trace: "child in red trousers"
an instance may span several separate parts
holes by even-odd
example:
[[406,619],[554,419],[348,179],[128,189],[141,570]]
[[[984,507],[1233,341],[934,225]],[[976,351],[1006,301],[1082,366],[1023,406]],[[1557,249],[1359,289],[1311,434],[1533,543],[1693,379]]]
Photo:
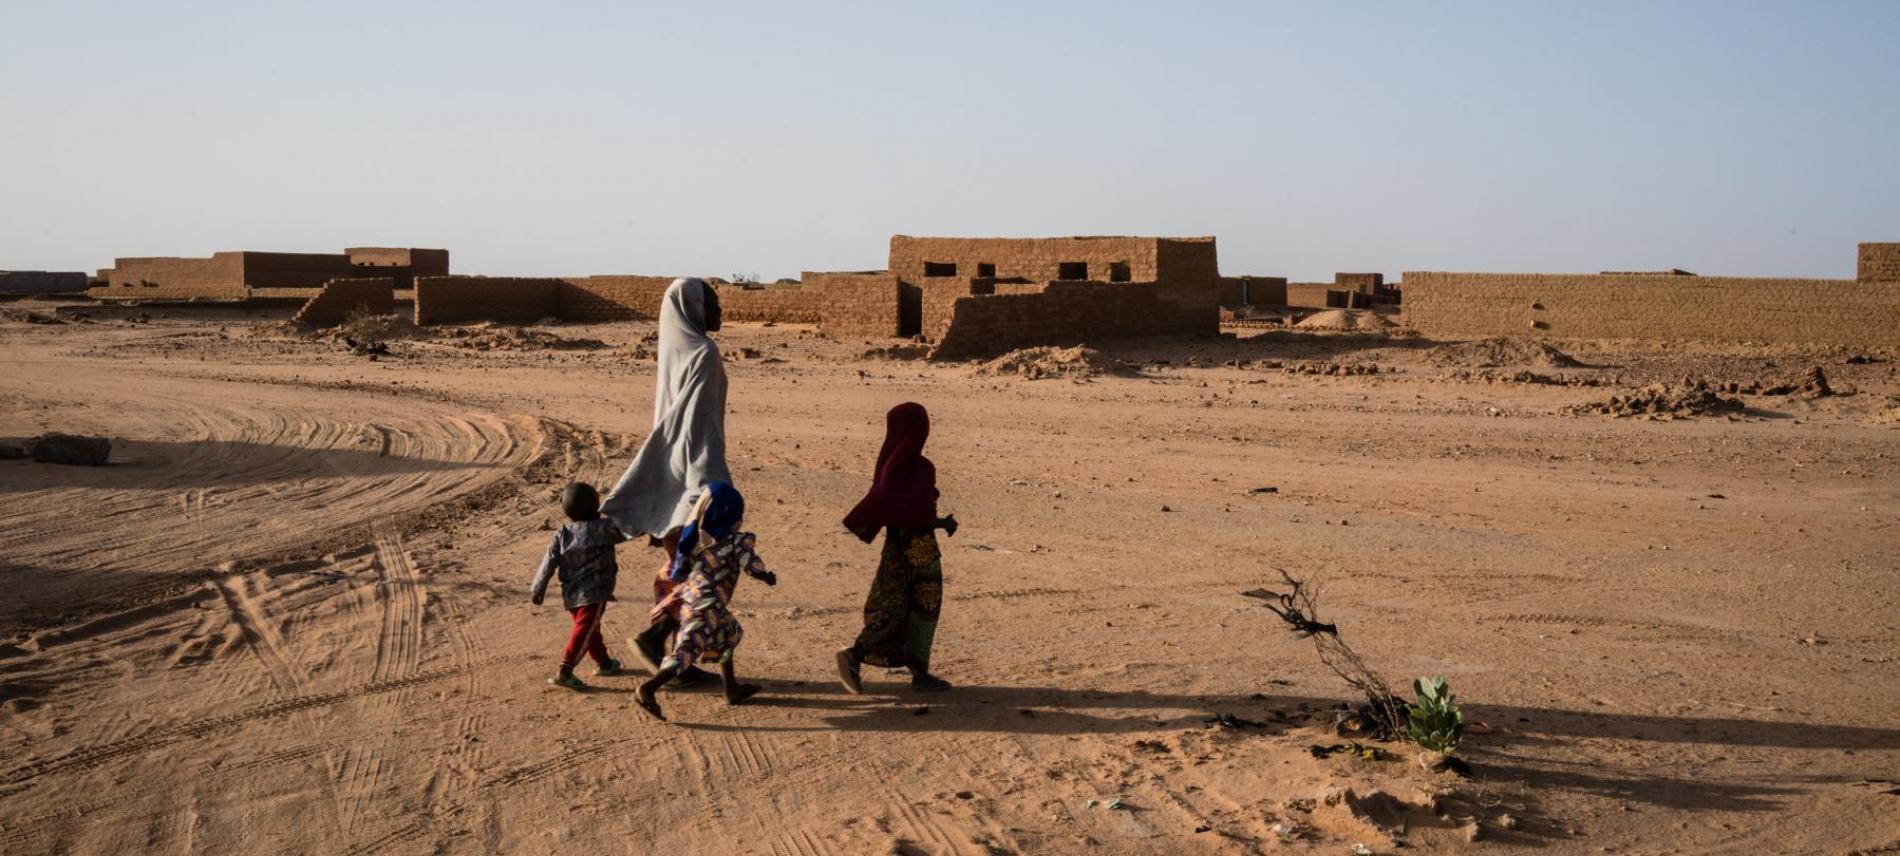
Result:
[[615,546],[626,539],[610,521],[599,516],[599,496],[592,486],[576,482],[566,487],[562,494],[562,508],[571,521],[556,532],[532,583],[532,602],[541,605],[551,579],[559,576],[564,606],[573,618],[573,625],[556,677],[548,679],[551,685],[577,691],[585,691],[588,686],[572,673],[583,651],[596,663],[595,675],[606,676],[618,673],[621,665],[607,654],[599,622],[608,602],[613,601],[617,574]]

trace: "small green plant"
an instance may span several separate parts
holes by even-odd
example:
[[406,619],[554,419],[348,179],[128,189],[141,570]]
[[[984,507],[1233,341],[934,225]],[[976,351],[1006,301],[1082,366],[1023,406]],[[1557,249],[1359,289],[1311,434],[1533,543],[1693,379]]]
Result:
[[1447,756],[1457,751],[1465,730],[1464,716],[1442,676],[1415,679],[1416,701],[1410,706],[1408,721],[1409,737],[1424,750]]

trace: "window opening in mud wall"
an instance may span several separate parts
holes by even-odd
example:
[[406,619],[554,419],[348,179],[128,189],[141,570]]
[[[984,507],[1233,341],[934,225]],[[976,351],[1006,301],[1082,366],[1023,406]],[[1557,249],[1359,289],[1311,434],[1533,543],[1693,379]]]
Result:
[[1058,272],[1058,280],[1088,280],[1088,264],[1084,262],[1060,262]]
[[1131,277],[1130,267],[1127,261],[1110,263],[1110,280],[1113,282],[1126,282],[1130,281]]
[[924,277],[955,277],[957,273],[957,267],[956,263],[932,262],[925,261],[924,266]]
[[977,267],[978,271],[978,277],[983,278],[994,278],[996,275],[996,266],[992,263],[978,263]]

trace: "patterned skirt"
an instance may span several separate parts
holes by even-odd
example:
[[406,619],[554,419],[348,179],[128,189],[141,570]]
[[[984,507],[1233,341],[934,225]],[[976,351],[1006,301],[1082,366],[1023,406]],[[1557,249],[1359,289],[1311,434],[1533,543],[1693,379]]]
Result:
[[879,565],[864,608],[864,627],[857,639],[857,646],[867,664],[892,668],[907,667],[917,674],[927,674],[941,607],[942,593],[941,559],[933,528],[888,528]]
[[715,604],[699,611],[683,611],[682,621],[674,648],[662,662],[662,668],[673,668],[683,672],[700,662],[723,663],[731,656],[743,637],[743,629],[736,617],[724,606]]

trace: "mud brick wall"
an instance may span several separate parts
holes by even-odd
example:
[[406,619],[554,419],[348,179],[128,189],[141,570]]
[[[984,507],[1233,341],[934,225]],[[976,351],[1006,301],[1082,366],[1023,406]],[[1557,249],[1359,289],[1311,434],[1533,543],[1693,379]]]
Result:
[[315,327],[333,326],[346,322],[353,313],[385,315],[394,313],[395,278],[358,278],[330,280],[295,314],[294,320]]
[[354,276],[361,278],[389,277],[396,280],[400,288],[412,287],[414,278],[421,276],[450,276],[449,251],[443,249],[365,247],[346,248],[345,253],[350,259]]
[[531,324],[548,317],[557,317],[563,280],[552,278],[499,278],[451,276],[417,278],[414,287],[414,322],[419,325],[471,323],[485,321],[514,324]]
[[1287,294],[1287,279],[1282,277],[1240,276],[1221,278],[1219,304],[1226,306],[1260,305],[1267,306],[1286,306]]
[[931,355],[937,359],[961,359],[991,355],[1015,348],[1044,345],[1070,345],[1122,338],[1158,335],[1213,335],[1218,332],[1219,315],[1213,282],[1187,289],[1157,283],[1061,282],[1050,282],[1041,293],[959,297],[950,302],[950,320]]
[[823,301],[820,329],[828,335],[836,337],[894,337],[900,335],[900,304],[902,287],[895,275],[887,273],[847,273],[805,272],[802,276],[804,288],[821,295]]
[[627,275],[578,277],[561,280],[555,315],[565,321],[587,323],[642,320],[657,320],[659,307],[666,289],[676,277]]
[[993,283],[978,288],[977,281],[967,278],[950,279],[942,278],[905,281],[904,286],[917,292],[917,299],[921,304],[921,326],[919,332],[929,340],[940,341],[952,322],[954,306],[959,299],[969,298],[986,290],[993,292]]
[[736,322],[819,324],[822,320],[826,301],[824,292],[803,283],[795,285],[773,285],[749,287],[733,284],[719,287],[718,292],[723,319]]
[[1372,295],[1384,287],[1383,273],[1353,273],[1335,272],[1334,285],[1340,289]]
[[242,263],[242,281],[246,286],[271,288],[294,287],[318,288],[331,279],[352,278],[354,272],[348,256],[343,254],[280,253],[244,251],[237,253]]
[[21,293],[64,293],[85,291],[88,287],[90,277],[83,272],[13,271],[0,271],[0,292]]
[[1350,292],[1331,283],[1296,283],[1287,283],[1285,290],[1285,305],[1290,307],[1305,308],[1321,308],[1343,307],[1348,305]]
[[103,285],[88,292],[90,296],[111,299],[179,299],[204,298],[237,300],[245,298],[248,292],[244,277],[244,261],[240,253],[226,252],[206,258],[154,257],[132,257],[115,259],[114,267],[98,271]]
[[1900,282],[1900,243],[1861,243],[1858,248],[1858,266],[1857,279],[1861,281],[1884,282]]
[[[889,271],[905,282],[921,286],[927,279],[1018,278],[1039,282],[1060,279],[1062,263],[1081,262],[1087,265],[1086,279],[1110,280],[1111,265],[1126,264],[1129,281],[1152,282],[1158,278],[1158,238],[1126,237],[1016,238],[944,238],[895,235],[890,242]],[[926,263],[955,264],[955,273],[927,278]]]
[[1900,347],[1900,283],[1869,283],[1847,280],[1406,272],[1403,321],[1424,335],[1448,337],[1531,336],[1679,341],[1734,341]]

